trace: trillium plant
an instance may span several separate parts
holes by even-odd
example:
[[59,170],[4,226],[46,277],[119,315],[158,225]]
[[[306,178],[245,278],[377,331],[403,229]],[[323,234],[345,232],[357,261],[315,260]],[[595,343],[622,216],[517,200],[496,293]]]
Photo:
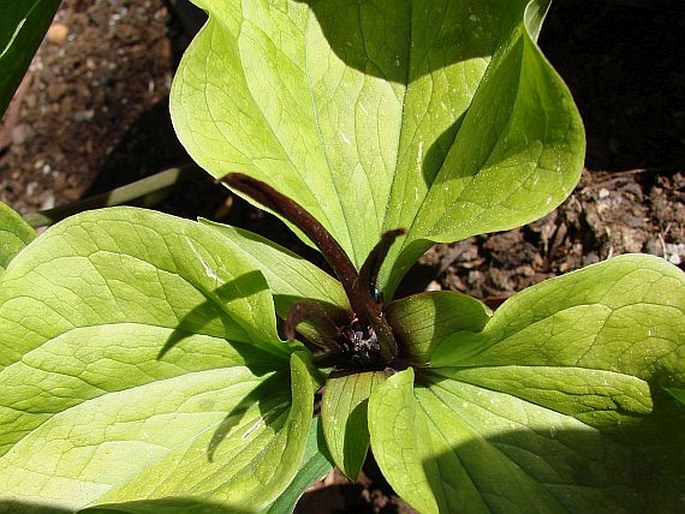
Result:
[[172,86],[171,113],[178,136],[197,163],[239,195],[280,217],[304,242],[320,250],[332,274],[255,233],[205,220],[190,221],[143,209],[123,207],[81,212],[36,236],[14,211],[0,209],[0,485],[0,512],[162,512],[290,513],[303,490],[335,466],[354,481],[370,450],[385,477],[399,495],[420,513],[684,512],[685,508],[685,274],[676,267],[651,255],[624,255],[536,285],[510,298],[493,313],[478,300],[453,291],[425,292],[398,299],[395,293],[410,267],[432,244],[519,226],[549,213],[568,196],[579,179],[585,148],[582,124],[569,92],[535,43],[550,0],[196,0],[210,18],[184,55]]

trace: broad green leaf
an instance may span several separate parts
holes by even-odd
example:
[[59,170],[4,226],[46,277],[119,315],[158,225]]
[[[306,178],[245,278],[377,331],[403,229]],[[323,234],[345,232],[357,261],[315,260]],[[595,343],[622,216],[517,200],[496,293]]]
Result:
[[377,387],[369,398],[368,409],[368,426],[371,444],[374,456],[386,478],[398,494],[422,514],[438,513],[438,505],[432,493],[431,477],[422,464],[430,458],[431,452],[429,427],[413,395],[414,371],[409,368],[391,377]]
[[172,117],[177,134],[195,160],[216,178],[236,170],[266,181],[304,206],[333,233],[358,267],[384,231],[401,227],[410,230],[405,240],[394,248],[378,282],[388,297],[409,265],[434,241],[454,241],[474,234],[513,227],[549,212],[569,194],[579,177],[584,151],[583,127],[569,92],[534,44],[550,0],[388,0],[361,2],[274,0],[255,2],[196,0],[210,15],[209,21],[190,46],[175,77],[171,97]]
[[[144,470],[121,485],[107,492],[100,500],[105,502],[122,499],[174,496],[180,494],[221,501],[230,507],[257,510],[267,506],[284,491],[299,469],[306,444],[311,420],[314,395],[313,383],[305,363],[294,353],[291,358],[292,405],[289,405],[289,388],[282,385],[268,385],[254,395],[259,398],[258,404],[250,407],[243,415],[239,413],[240,421],[231,419],[231,412],[224,411],[213,434],[205,429],[203,434],[153,462]],[[269,403],[279,401],[282,405],[269,408]],[[213,473],[206,467],[213,464]]]
[[324,433],[328,449],[338,469],[349,478],[354,481],[358,476],[367,454],[369,443],[369,436],[367,424],[367,405],[369,396],[375,387],[387,378],[388,373],[384,371],[372,371],[356,373],[341,373],[335,372],[327,379],[321,406],[321,415]]
[[640,446],[666,475],[677,481],[685,481],[685,455],[678,449],[685,446],[685,413],[665,391],[669,389],[682,389],[685,384],[685,273],[659,258],[643,255],[625,255],[534,286],[516,295],[500,307],[482,332],[456,334],[450,344],[442,345],[431,360],[433,366],[459,366],[458,380],[508,393],[524,400],[568,414],[594,428],[612,432],[615,437],[634,446]]
[[320,418],[316,418],[311,425],[302,463],[297,474],[286,490],[283,492],[272,506],[263,513],[266,514],[292,514],[295,505],[306,489],[315,482],[323,478],[333,467],[329,458],[325,451],[325,444],[322,439]]
[[540,513],[595,512],[680,512],[684,504],[682,486],[665,478],[639,450],[619,443],[610,436],[592,428],[574,418],[506,393],[427,373],[422,376],[422,386],[413,387],[413,372],[406,370],[387,381],[374,391],[369,402],[371,445],[384,475],[399,494],[422,513],[485,513],[536,512]]
[[55,505],[73,510],[89,504],[180,496],[204,499],[231,507],[257,510],[275,499],[296,473],[305,443],[313,398],[312,383],[303,364],[293,364],[293,404],[291,408],[287,377],[282,373],[256,376],[243,365],[198,371],[102,395],[63,410],[28,433],[0,459],[0,478],[4,485],[2,498]]
[[27,70],[33,56],[41,42],[48,27],[61,2],[60,0],[13,0],[0,2],[0,118],[1,118],[22,78]]
[[[530,512],[679,512],[684,505],[682,482],[668,480],[639,448],[618,442],[607,432],[599,431],[572,417],[535,403],[504,393],[454,380],[435,379],[428,388],[417,388],[416,396],[431,431],[432,458],[423,464],[437,470],[440,478],[432,481],[435,493],[448,504],[473,506],[472,511],[503,512],[521,511]],[[610,396],[612,392],[588,380],[588,387],[596,385],[597,396]],[[628,389],[619,392],[627,397],[632,391]],[[673,436],[672,431],[665,431],[664,438]]]
[[267,285],[261,273],[223,241],[218,241],[214,232],[197,223],[153,212],[130,208],[115,208],[83,213],[52,228],[11,262],[3,277],[0,310],[3,338],[0,342],[0,365],[8,366],[41,344],[72,331],[91,330],[112,325],[158,327],[173,330],[166,336],[165,351],[184,338],[196,333],[258,346],[282,358],[290,352],[277,335],[273,304]]
[[[287,376],[283,373],[256,376],[244,366],[224,367],[153,382],[118,392],[105,394],[65,410],[24,436],[0,461],[0,478],[4,485],[1,499],[52,505],[72,511],[89,504],[179,497],[178,501],[215,502],[230,512],[255,512],[275,499],[286,487],[297,471],[303,454],[312,411],[313,387],[305,365],[293,354],[291,406]],[[125,512],[139,512],[146,504],[118,507]],[[171,501],[166,511],[173,512],[177,501]],[[153,501],[148,507],[165,512]]]
[[20,215],[5,204],[0,201],[0,272],[4,271],[11,259],[36,236],[35,231],[22,219]]
[[442,344],[432,358],[432,367],[451,366],[504,366],[509,365],[574,367],[623,373],[646,380],[657,379],[662,387],[682,385],[685,381],[685,273],[662,259],[646,255],[623,255],[569,274],[540,283],[512,297],[499,308],[481,333],[455,334],[450,344]]
[[431,356],[439,346],[453,337],[455,333],[462,331],[479,332],[484,328],[491,314],[488,308],[476,299],[454,291],[436,291],[417,294],[389,303],[385,312],[402,349],[402,356],[414,365],[429,366]]
[[[163,498],[158,500],[141,500],[116,504],[106,504],[89,508],[78,512],[103,514],[108,513],[153,514],[164,513],[175,514],[180,512],[195,514],[241,514],[256,513],[255,505],[259,505],[259,501],[250,501],[248,506],[238,507],[207,501],[203,498]],[[264,514],[289,514],[304,491],[310,484],[322,478],[332,467],[327,457],[319,451],[320,423],[315,419],[310,424],[308,434],[299,468],[295,476],[288,486],[271,506],[265,510],[260,511]]]
[[261,274],[216,236],[216,232],[200,224],[130,207],[83,213],[53,227],[16,256],[0,279],[0,445],[0,505],[12,502],[60,506],[72,510],[100,502],[195,496],[224,505],[259,509],[271,503],[288,484],[297,471],[304,449],[313,401],[313,381],[300,357],[292,357],[292,372],[288,373],[288,359],[292,349],[277,337],[272,299]]
[[[673,266],[652,256],[627,255],[545,282],[514,296],[498,309],[481,332],[459,331],[434,349],[430,370],[419,370],[415,388],[407,371],[402,378],[393,377],[374,391],[369,402],[369,425],[372,447],[386,478],[405,499],[424,512],[681,512],[685,506],[685,411],[676,399],[685,379],[685,274]],[[409,452],[416,433],[425,433],[427,425],[429,446]],[[388,419],[388,412],[399,413]]]

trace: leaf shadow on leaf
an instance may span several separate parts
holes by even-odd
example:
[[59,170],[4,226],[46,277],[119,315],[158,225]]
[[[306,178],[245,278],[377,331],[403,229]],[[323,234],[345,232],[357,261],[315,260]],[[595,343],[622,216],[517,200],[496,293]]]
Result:
[[[216,428],[207,448],[207,456],[208,462],[213,462],[215,453],[219,446],[231,432],[242,420],[244,415],[250,407],[257,403],[260,410],[261,418],[266,425],[276,429],[280,428],[283,422],[282,416],[273,416],[272,404],[268,401],[273,397],[273,391],[282,391],[284,388],[289,389],[289,384],[286,378],[289,373],[277,373],[261,383],[235,406],[226,416]],[[275,423],[280,426],[272,426]]]
[[[267,425],[280,421],[280,416],[273,417],[273,396],[274,391],[289,390],[289,359],[281,359],[283,365],[278,368],[278,360],[274,361],[274,356],[263,349],[247,342],[233,341],[225,341],[244,358],[244,365],[253,373],[259,376],[274,371],[280,371],[263,381],[228,412],[213,434],[207,449],[207,460],[212,463],[216,451],[221,443],[241,421],[245,413],[256,403],[259,407],[262,421]],[[244,274],[231,281],[224,284],[207,295],[207,300],[193,309],[180,321],[179,325],[171,334],[158,354],[158,360],[163,358],[174,347],[197,331],[198,319],[205,325],[224,312],[221,306],[235,300],[248,297],[269,288],[261,272],[256,270]],[[231,318],[230,323],[238,323]],[[189,330],[188,326],[195,327]],[[249,328],[244,330],[249,333]]]
[[[165,498],[156,500],[143,500],[110,504],[105,504],[76,511],[80,513],[115,514],[175,514],[181,512],[191,514],[253,514],[254,511],[248,511],[244,509],[231,507],[193,498]],[[41,505],[16,501],[0,501],[0,514],[66,514],[75,512],[74,510],[51,506]]]
[[[436,180],[449,151],[452,146],[463,121],[468,111],[465,111],[457,120],[438,136],[436,140],[429,146],[421,166],[421,171],[423,180],[430,189]],[[396,268],[395,272],[398,277],[404,277],[413,263],[435,243],[431,240],[423,238],[418,238],[406,244],[405,253],[412,256],[408,261],[400,264],[401,268]]]
[[[555,505],[552,510],[532,510],[536,512],[556,511],[560,505],[563,512],[649,512],[674,513],[685,512],[685,455],[682,450],[685,446],[685,411],[661,389],[653,388],[654,409],[651,414],[599,431],[589,427],[585,430],[539,426],[525,430],[505,428],[493,436],[472,439],[445,452],[424,460],[422,464],[434,495],[443,510],[451,512],[480,511],[474,506],[484,501],[489,512],[512,512],[525,511],[534,505]],[[472,496],[460,496],[460,491],[473,487]]]
[[640,418],[638,422],[614,427],[607,431],[613,438],[626,444],[635,443],[659,463],[660,467],[667,470],[669,475],[678,477],[679,484],[683,484],[682,497],[685,504],[685,438],[685,407],[665,389],[661,387],[659,378],[654,378],[649,385],[653,406],[651,413]]
[[[429,148],[422,165],[423,180],[430,187],[439,187],[442,183],[460,178],[476,178],[485,165],[495,169],[507,158],[511,158],[510,154],[501,149],[508,146],[501,141],[508,141],[506,131],[516,113],[519,91],[522,86],[520,77],[524,69],[526,42],[520,37],[496,65],[488,67],[489,78],[479,84],[479,89],[474,95],[469,106],[454,123],[441,134]],[[462,151],[462,166],[451,166],[450,173],[446,174],[439,173],[466,117],[471,112],[470,121],[488,119],[488,123],[480,122],[476,125],[472,123],[463,130],[469,136],[469,141],[478,141],[471,144],[476,150]],[[514,181],[509,184],[499,186],[510,192],[522,186]],[[517,148],[513,143],[507,148],[511,151]],[[534,136],[532,132],[527,136],[536,139],[542,136]],[[496,183],[492,183],[491,187],[495,192]],[[529,117],[535,116],[535,112],[531,110]],[[474,133],[474,125],[479,128]],[[464,157],[464,153],[470,154]]]
[[[344,420],[344,439],[342,443],[343,454],[342,456],[344,469],[340,469],[344,473],[353,473],[348,478],[355,481],[361,468],[368,452],[369,444],[368,417],[368,396],[351,409],[350,398],[338,393],[331,399],[326,397],[326,393],[332,390],[329,381],[329,386],[324,393],[324,407],[328,404],[335,413],[327,418],[324,412],[322,425],[332,418],[336,420],[336,425]],[[344,377],[350,377],[354,380],[355,376],[361,376],[357,370],[343,370],[335,369],[328,378],[340,379]],[[354,402],[358,401],[357,392],[368,386],[362,386],[359,381],[344,383],[348,391],[352,385]],[[340,403],[347,406],[345,410],[338,410]],[[331,401],[339,404],[335,407],[331,405]]]
[[384,312],[393,327],[399,345],[403,352],[402,356],[418,367],[427,366],[431,358],[442,345],[454,345],[454,340],[462,334],[470,334],[481,332],[490,318],[486,307],[477,299],[452,291],[420,292],[410,297],[389,303]]
[[[173,348],[182,341],[196,333],[202,328],[218,317],[223,316],[230,319],[230,324],[234,326],[239,324],[222,307],[233,301],[251,296],[269,288],[258,269],[244,274],[220,286],[209,293],[205,293],[207,300],[194,308],[180,320],[178,327],[173,331],[158,354],[158,360],[163,358]],[[241,353],[246,352],[246,362],[250,361],[249,357],[253,356],[256,350],[245,345],[235,344],[236,349]],[[224,325],[229,324],[224,318]]]
[[466,114],[466,111],[432,143],[427,151],[421,167],[424,181],[428,186],[432,185],[447,156],[447,154],[452,146]]
[[119,503],[115,504],[107,504],[78,511],[81,514],[91,513],[104,514],[167,514],[185,513],[190,514],[253,514],[255,511],[219,504],[204,500],[200,500],[195,498],[181,498],[166,498],[151,500],[143,500]]
[[16,501],[2,500],[4,501],[0,501],[0,514],[67,514],[75,511],[61,508]]
[[[418,14],[413,13],[413,1],[382,0],[374,2],[340,2],[336,0],[294,0],[308,5],[314,13],[326,39],[336,56],[349,66],[366,74],[405,85],[423,76],[453,64],[471,59],[490,56],[494,48],[492,38],[483,36],[478,32],[489,32],[491,28],[484,28],[480,23],[495,22],[492,16],[477,16],[471,9],[478,9],[478,2],[451,1],[447,2],[424,2],[421,7],[422,12]],[[415,23],[437,24],[439,28],[417,36],[412,29]],[[468,31],[464,29],[463,20],[473,24]],[[415,45],[420,55],[409,55]],[[420,16],[423,20],[418,22],[413,18]],[[430,41],[418,39],[422,36]]]
[[[486,503],[488,512],[627,512],[643,513],[648,512],[672,513],[685,512],[685,491],[674,481],[669,481],[649,462],[637,453],[618,449],[614,441],[607,436],[592,432],[558,430],[548,438],[558,441],[562,455],[556,455],[554,447],[538,454],[533,449],[540,448],[540,435],[517,431],[506,432],[492,438],[471,441],[423,462],[426,475],[440,478],[430,482],[433,494],[437,499],[442,512],[481,512],[476,505]],[[475,488],[477,500],[467,500],[463,489]],[[547,460],[560,459],[556,468]],[[548,505],[540,510],[531,510],[536,506]],[[494,452],[502,461],[490,457]]]

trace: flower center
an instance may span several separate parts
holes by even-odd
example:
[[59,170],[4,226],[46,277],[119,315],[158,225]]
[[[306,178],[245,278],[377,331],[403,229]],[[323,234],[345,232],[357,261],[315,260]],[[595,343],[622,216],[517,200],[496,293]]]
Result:
[[359,321],[355,321],[348,325],[340,327],[337,341],[340,346],[343,358],[348,361],[351,366],[366,370],[375,369],[381,370],[385,368],[381,356],[381,347],[375,330],[370,326]]

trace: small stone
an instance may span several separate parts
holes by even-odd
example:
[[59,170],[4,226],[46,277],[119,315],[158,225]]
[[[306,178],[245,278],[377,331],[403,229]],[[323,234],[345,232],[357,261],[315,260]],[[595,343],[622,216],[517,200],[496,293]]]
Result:
[[670,256],[669,256],[668,260],[670,263],[675,265],[678,266],[681,264],[682,260],[679,254],[674,254]]
[[682,243],[678,244],[667,243],[664,245],[665,251],[664,257],[671,263],[677,266],[680,265],[685,257],[685,244]]
[[91,110],[82,110],[78,111],[73,115],[73,119],[78,122],[86,121],[90,121],[93,119],[94,115],[94,110],[90,109]]
[[442,290],[440,283],[435,280],[433,280],[426,286],[426,291],[438,291]]
[[631,214],[627,214],[625,217],[625,221],[628,226],[634,228],[640,228],[644,227],[644,223],[643,219]]
[[43,195],[41,201],[41,207],[40,205],[41,210],[45,210],[54,208],[55,204],[55,197],[54,192],[50,191],[46,191]]
[[69,27],[64,24],[60,23],[53,23],[49,28],[47,32],[47,40],[51,43],[59,45],[63,44],[66,40],[69,33]]
[[596,252],[589,252],[585,257],[584,255],[582,262],[583,262],[583,266],[586,266],[600,262],[600,258]]
[[620,234],[621,239],[621,243],[625,251],[632,253],[636,253],[641,251],[644,245],[644,234],[640,230],[634,229],[628,227],[624,227]]

